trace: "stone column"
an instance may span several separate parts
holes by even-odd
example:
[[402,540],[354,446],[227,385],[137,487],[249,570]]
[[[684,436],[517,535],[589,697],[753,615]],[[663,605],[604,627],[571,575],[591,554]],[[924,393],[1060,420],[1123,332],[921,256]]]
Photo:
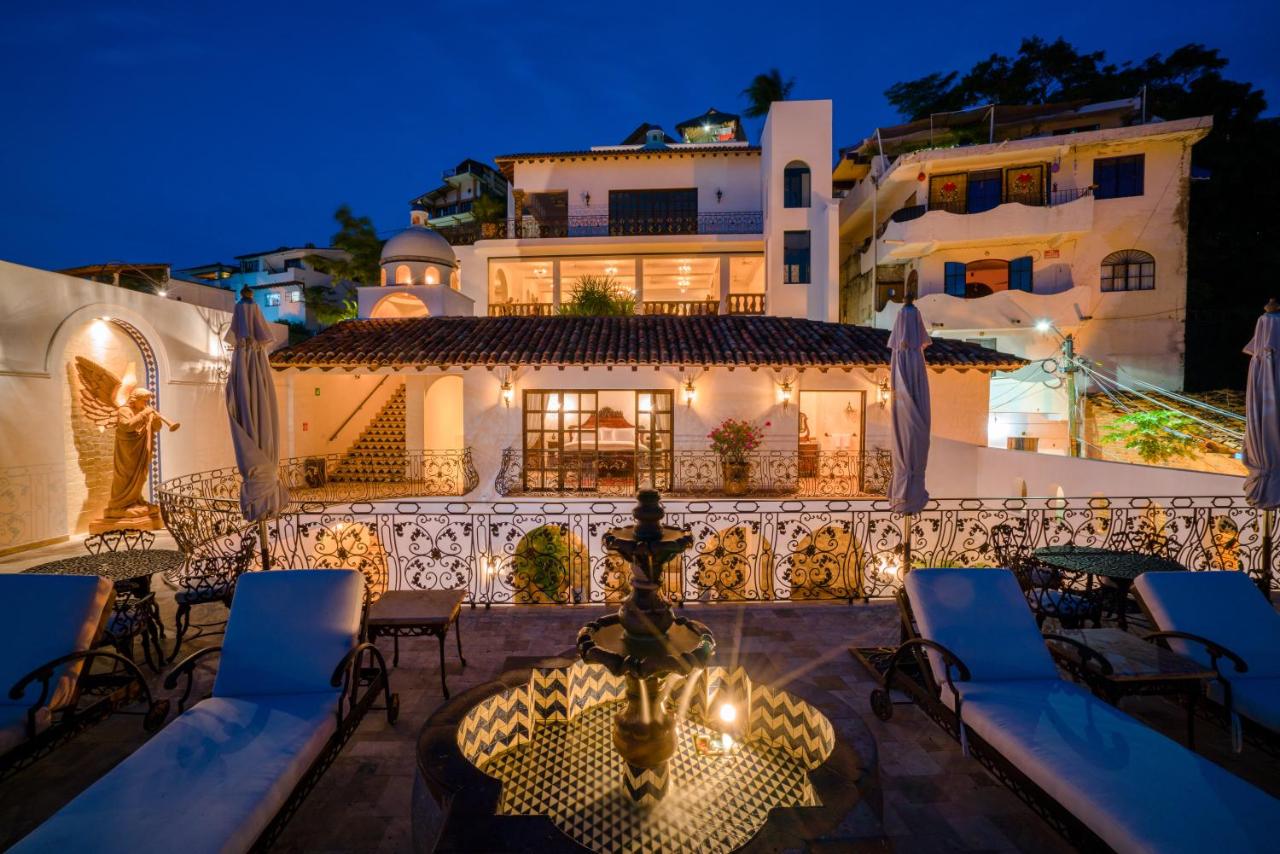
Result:
[[561,266],[561,262],[559,258],[552,260],[553,298],[553,304],[554,308],[558,313],[562,298]]
[[422,374],[410,374],[405,379],[405,450],[410,453],[424,451],[426,442],[425,429],[425,393],[429,384],[428,377]]
[[636,291],[635,295],[636,309],[637,314],[643,314],[644,288],[644,258],[635,258],[635,285]]
[[720,306],[719,310],[721,314],[727,314],[729,307],[729,295],[731,286],[730,263],[730,256],[726,255],[721,255],[719,259],[719,298]]

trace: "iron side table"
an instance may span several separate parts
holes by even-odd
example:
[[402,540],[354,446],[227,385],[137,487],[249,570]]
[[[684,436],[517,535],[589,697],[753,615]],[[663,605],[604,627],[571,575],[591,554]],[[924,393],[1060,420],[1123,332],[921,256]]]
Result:
[[370,606],[366,624],[370,641],[389,636],[393,638],[393,666],[398,666],[399,637],[435,636],[439,643],[440,671],[443,694],[447,700],[450,696],[446,679],[445,656],[445,640],[451,626],[454,631],[460,662],[466,667],[457,622],[466,592],[460,589],[446,590],[399,590],[386,592]]

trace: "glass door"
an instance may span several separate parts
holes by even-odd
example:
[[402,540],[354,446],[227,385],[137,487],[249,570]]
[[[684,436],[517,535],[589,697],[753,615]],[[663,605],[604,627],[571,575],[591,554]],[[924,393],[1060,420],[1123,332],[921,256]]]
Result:
[[524,489],[534,491],[587,491],[596,489],[598,446],[597,392],[591,391],[562,391],[541,390],[524,392]]
[[636,442],[635,453],[636,465],[635,476],[637,488],[653,488],[664,492],[671,488],[673,460],[673,423],[674,393],[669,390],[636,391]]

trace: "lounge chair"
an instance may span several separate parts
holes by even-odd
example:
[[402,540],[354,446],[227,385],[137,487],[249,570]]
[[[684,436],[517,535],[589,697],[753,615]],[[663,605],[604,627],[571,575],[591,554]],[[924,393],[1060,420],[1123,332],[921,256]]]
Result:
[[1158,630],[1147,638],[1166,644],[1174,651],[1209,665],[1219,672],[1219,679],[1208,687],[1210,707],[1219,713],[1232,730],[1234,747],[1238,752],[1244,739],[1273,753],[1280,753],[1280,616],[1246,573],[1233,571],[1207,571],[1175,573],[1146,573],[1138,578],[1134,587],[1144,610]]
[[[925,683],[910,692],[923,709],[959,741],[967,753],[977,759],[1079,849],[1131,852],[1275,851],[1275,829],[1280,823],[1279,801],[1097,698],[1084,688],[1061,679],[1012,572],[999,569],[962,570],[928,569],[911,572],[905,582],[906,595],[920,634],[899,647],[886,674],[886,688],[872,693],[873,711],[886,720],[893,712],[887,688],[905,687],[894,675],[899,666],[914,660]],[[1098,654],[1078,644],[1084,658],[1102,660]]]
[[[385,662],[372,644],[358,643],[362,618],[363,578],[353,570],[291,570],[245,574],[239,581],[211,697],[193,706],[20,842],[13,852],[59,852],[91,849],[102,854],[234,852],[268,847],[313,785],[341,749],[379,693],[385,694],[388,719],[394,721],[398,705],[387,685]],[[191,693],[191,678],[196,663],[219,648],[211,647],[195,652],[174,670],[165,685],[175,688],[180,674],[188,677],[183,703]],[[377,670],[361,672],[367,653]]]
[[[103,636],[115,596],[112,583],[100,577],[38,574],[0,574],[0,621],[10,638],[0,655],[0,780],[12,775],[118,709],[138,699],[146,701],[145,726],[157,730],[168,713],[168,701],[152,702],[145,679],[135,665],[110,650],[94,648]],[[95,663],[111,662],[110,672],[93,672]]]

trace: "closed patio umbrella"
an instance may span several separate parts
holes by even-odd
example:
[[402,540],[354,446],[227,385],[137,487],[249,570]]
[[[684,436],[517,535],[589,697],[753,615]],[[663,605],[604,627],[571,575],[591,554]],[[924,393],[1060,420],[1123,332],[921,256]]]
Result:
[[241,299],[236,305],[227,339],[233,350],[225,394],[233,445],[242,482],[239,496],[242,515],[248,521],[257,523],[264,570],[269,568],[269,552],[266,533],[266,521],[278,515],[289,501],[288,490],[279,477],[278,405],[272,381],[267,348],[275,340],[271,329],[253,299],[252,291],[247,287],[241,291]]
[[1246,395],[1246,425],[1243,460],[1246,467],[1245,494],[1250,505],[1263,511],[1263,590],[1270,598],[1271,588],[1272,510],[1280,506],[1280,364],[1277,360],[1277,352],[1280,348],[1280,304],[1271,299],[1256,324],[1254,335],[1244,350],[1250,357]]
[[904,573],[910,570],[911,515],[923,509],[930,498],[924,484],[930,440],[931,414],[928,377],[923,352],[931,340],[919,311],[908,296],[906,304],[899,313],[888,341],[890,350],[891,418],[891,451],[893,470],[888,496],[891,511],[905,514],[904,555]]

